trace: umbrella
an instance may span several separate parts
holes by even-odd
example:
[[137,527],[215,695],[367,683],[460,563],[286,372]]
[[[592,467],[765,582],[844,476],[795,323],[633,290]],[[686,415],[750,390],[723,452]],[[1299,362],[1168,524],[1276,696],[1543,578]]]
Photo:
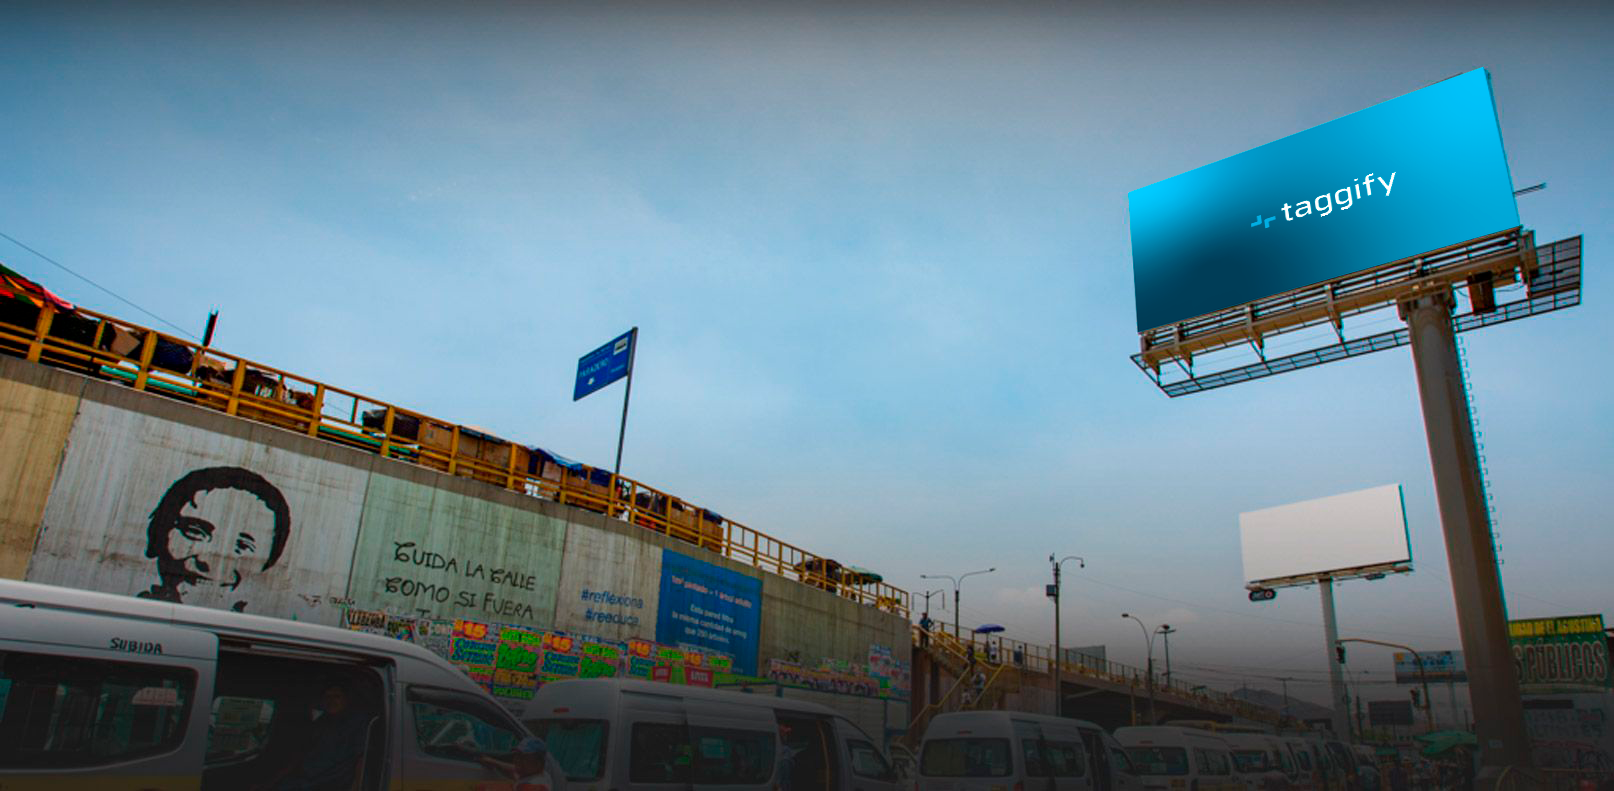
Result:
[[877,572],[857,566],[845,565],[842,578],[846,584],[861,585],[882,582],[884,577]]
[[984,624],[972,630],[977,633],[997,633],[1004,632],[1005,628],[1003,626],[995,624]]
[[1458,747],[1477,747],[1477,738],[1471,731],[1445,730],[1414,736],[1415,739],[1425,744],[1420,754],[1425,757],[1436,757]]

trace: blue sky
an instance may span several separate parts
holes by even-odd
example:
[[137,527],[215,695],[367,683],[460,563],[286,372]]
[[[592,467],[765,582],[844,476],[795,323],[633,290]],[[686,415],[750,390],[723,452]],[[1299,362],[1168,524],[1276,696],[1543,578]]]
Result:
[[[614,454],[620,387],[571,403],[576,357],[635,324],[643,333],[623,472],[822,554],[877,569],[915,591],[921,574],[999,567],[966,583],[964,621],[1004,623],[1025,639],[1051,640],[1047,554],[1083,554],[1089,568],[1067,575],[1066,642],[1109,644],[1113,659],[1141,661],[1142,638],[1120,611],[1174,624],[1177,672],[1221,687],[1326,669],[1315,593],[1289,590],[1264,606],[1243,599],[1237,513],[1387,483],[1404,484],[1417,572],[1404,578],[1340,586],[1341,632],[1459,648],[1411,363],[1405,349],[1188,398],[1167,400],[1126,359],[1136,349],[1125,193],[1479,66],[1490,69],[1515,183],[1551,185],[1519,203],[1540,242],[1585,233],[1589,271],[1583,306],[1466,338],[1514,617],[1605,612],[1612,595],[1614,434],[1603,339],[1614,334],[1599,254],[1609,239],[1614,10],[1605,4],[1420,7],[1362,4],[1297,14],[1286,5],[839,3],[567,3],[334,7],[10,4],[2,11],[0,230],[197,335],[209,309],[220,309],[220,348],[605,466]],[[149,323],[149,319],[2,239],[0,259],[86,306]],[[1359,668],[1387,676],[1389,658],[1362,648]],[[1321,685],[1293,684],[1296,695],[1325,698]]]

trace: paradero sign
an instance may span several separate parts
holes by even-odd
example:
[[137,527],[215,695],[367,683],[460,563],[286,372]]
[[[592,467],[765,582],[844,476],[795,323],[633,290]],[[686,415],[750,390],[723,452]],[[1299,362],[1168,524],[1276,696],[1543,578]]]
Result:
[[1518,215],[1487,71],[1477,69],[1330,122],[1129,193],[1129,204],[1138,330],[1142,332],[1518,227]]

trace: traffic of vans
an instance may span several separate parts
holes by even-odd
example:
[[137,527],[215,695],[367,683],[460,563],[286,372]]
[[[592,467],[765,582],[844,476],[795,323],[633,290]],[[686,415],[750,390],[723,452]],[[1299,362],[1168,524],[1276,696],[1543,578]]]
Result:
[[1122,727],[1111,734],[1090,721],[1000,710],[938,714],[923,733],[909,779],[898,777],[879,741],[831,708],[770,693],[748,693],[624,679],[567,680],[543,685],[517,718],[446,660],[413,644],[374,635],[260,616],[0,579],[0,788],[84,788],[201,791],[274,787],[284,781],[315,780],[355,791],[503,791],[512,785],[499,766],[529,734],[546,741],[548,785],[522,785],[540,791],[666,790],[717,787],[739,791],[964,791],[1017,788],[1026,791],[1226,791],[1270,788],[1331,789],[1347,783],[1358,757],[1343,743],[1312,738],[1173,726]]
[[0,579],[0,789],[139,789],[143,791],[231,791],[289,783],[370,791],[399,788],[422,791],[488,791],[511,788],[510,780],[488,761],[508,757],[529,733],[485,692],[445,660],[417,646],[379,636],[252,615]]
[[709,689],[635,680],[593,679],[556,682],[542,686],[522,712],[522,720],[531,731],[547,742],[551,756],[564,774],[567,791],[691,789],[718,787],[731,791],[781,789],[792,791],[896,791],[898,779],[876,741],[845,717],[825,706],[769,694]]

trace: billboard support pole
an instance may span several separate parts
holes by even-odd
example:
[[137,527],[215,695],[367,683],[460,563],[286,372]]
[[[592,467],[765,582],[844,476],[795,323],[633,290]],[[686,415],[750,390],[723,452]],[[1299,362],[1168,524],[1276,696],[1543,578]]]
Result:
[[1452,583],[1459,630],[1467,666],[1483,778],[1497,777],[1509,767],[1529,767],[1530,759],[1519,684],[1508,639],[1507,617],[1464,379],[1455,341],[1450,291],[1446,290],[1417,296],[1400,304],[1400,314],[1407,324]]
[[[1337,661],[1329,661],[1330,672],[1331,702],[1330,708],[1332,729],[1337,736],[1344,737],[1349,736],[1349,701],[1344,681],[1341,663]],[[1332,578],[1325,577],[1318,580],[1323,613],[1326,651],[1332,656],[1339,641],[1334,602]]]

